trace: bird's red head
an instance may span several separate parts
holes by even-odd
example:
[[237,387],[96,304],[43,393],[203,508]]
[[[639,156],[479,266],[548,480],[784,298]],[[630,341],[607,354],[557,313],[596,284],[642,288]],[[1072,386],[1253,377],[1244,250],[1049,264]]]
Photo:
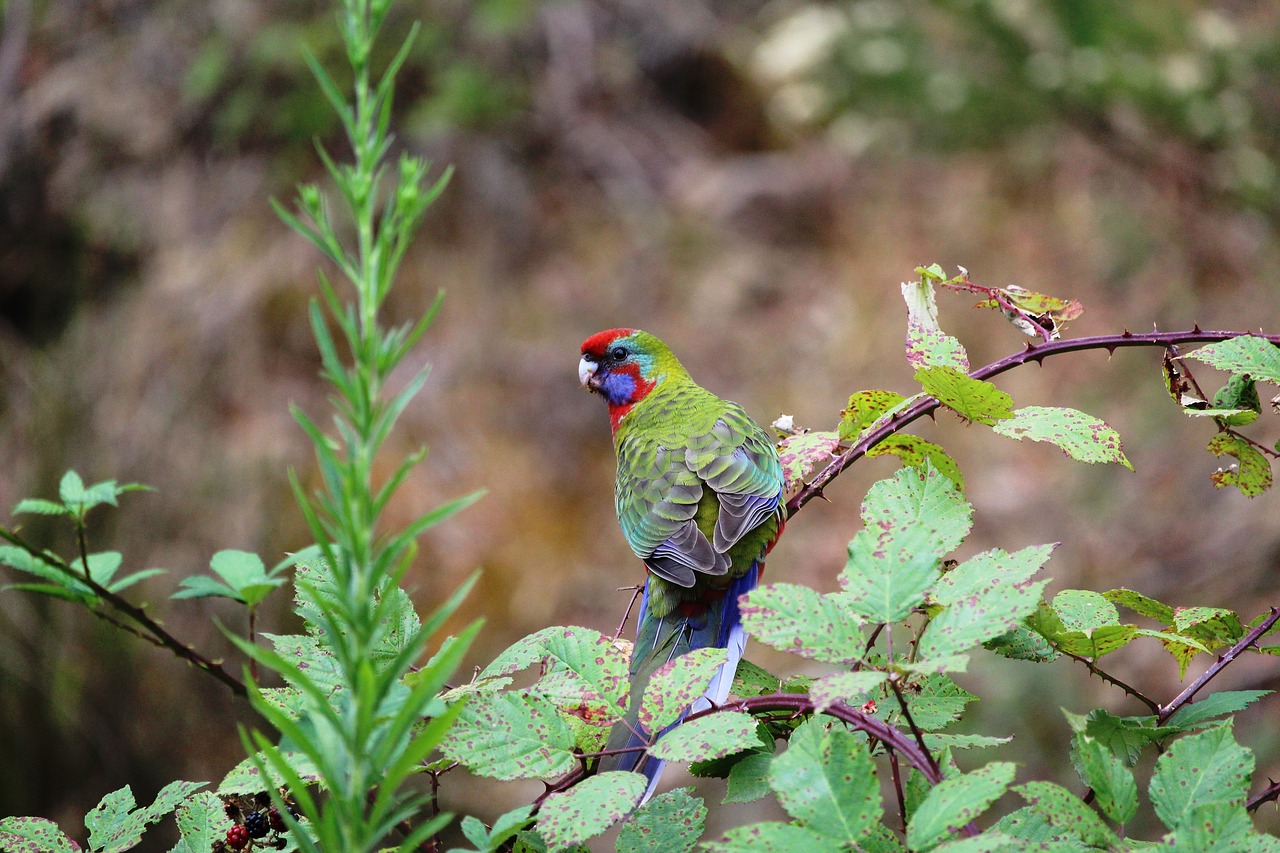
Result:
[[609,407],[611,426],[616,430],[623,417],[655,387],[668,360],[679,366],[664,344],[654,336],[639,330],[624,328],[616,328],[600,332],[587,339],[582,345],[579,366],[579,378],[584,387],[603,396]]

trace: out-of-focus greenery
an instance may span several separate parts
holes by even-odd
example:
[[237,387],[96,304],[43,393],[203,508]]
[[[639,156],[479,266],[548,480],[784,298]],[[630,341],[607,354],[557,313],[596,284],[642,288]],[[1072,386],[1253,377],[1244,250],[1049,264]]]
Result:
[[[309,75],[300,45],[307,44],[325,68],[341,80],[343,57],[328,5],[312,0],[288,0],[275,19],[266,22],[238,44],[229,29],[214,26],[200,42],[181,85],[187,108],[205,113],[213,145],[222,149],[254,144],[293,147],[337,130],[337,121],[320,92],[308,84]],[[529,25],[536,0],[480,0],[476,2],[435,3],[392,10],[393,23],[403,27],[408,19],[420,24],[420,34],[406,64],[405,83],[397,99],[410,105],[409,128],[426,137],[449,130],[487,129],[509,117],[520,104],[524,93],[508,62],[510,42]],[[374,48],[374,61],[388,62],[391,48],[382,43]]]
[[1280,88],[1280,42],[1275,37],[1274,9],[1219,9],[1217,4],[1145,0],[1117,3],[1104,0],[867,0],[844,4],[807,4],[795,7],[773,25],[756,51],[756,67],[773,82],[775,114],[785,122],[822,125],[840,143],[856,148],[900,146],[905,138],[952,151],[1036,141],[1044,148],[1064,127],[1082,132],[1121,158],[1152,171],[1168,170],[1199,183],[1206,193],[1226,195],[1277,216],[1277,161],[1280,156],[1280,111],[1274,108]]

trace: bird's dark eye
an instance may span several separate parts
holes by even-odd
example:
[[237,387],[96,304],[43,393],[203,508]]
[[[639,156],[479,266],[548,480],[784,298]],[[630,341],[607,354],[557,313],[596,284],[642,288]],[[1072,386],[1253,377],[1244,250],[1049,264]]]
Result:
[[628,350],[622,346],[617,346],[612,349],[610,354],[612,359],[616,361],[622,361],[628,356]]

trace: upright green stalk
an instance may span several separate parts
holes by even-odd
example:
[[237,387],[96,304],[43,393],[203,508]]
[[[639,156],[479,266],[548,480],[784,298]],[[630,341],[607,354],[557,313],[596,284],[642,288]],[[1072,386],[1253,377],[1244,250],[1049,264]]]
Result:
[[[311,320],[326,379],[335,388],[332,435],[299,409],[293,414],[315,444],[323,486],[311,495],[293,478],[295,494],[325,560],[301,570],[297,581],[299,610],[308,621],[308,642],[272,651],[243,646],[256,659],[276,670],[289,685],[282,694],[250,690],[255,706],[283,736],[278,746],[256,731],[251,737],[261,771],[280,778],[295,798],[306,825],[299,825],[301,849],[351,853],[387,848],[392,829],[401,833],[399,850],[411,850],[438,831],[448,816],[439,814],[420,824],[414,821],[427,798],[403,788],[408,776],[419,770],[456,715],[436,698],[478,626],[444,645],[432,661],[406,678],[434,634],[465,594],[466,586],[424,624],[419,621],[399,583],[415,554],[417,535],[478,497],[474,494],[437,508],[400,531],[380,531],[379,519],[393,493],[424,454],[419,451],[403,461],[384,484],[374,484],[373,462],[396,421],[426,380],[425,367],[398,393],[387,392],[385,381],[429,326],[440,300],[415,325],[383,328],[379,315],[417,225],[448,180],[448,172],[428,182],[429,163],[407,154],[389,167],[391,105],[395,76],[413,44],[416,29],[408,35],[391,63],[377,76],[370,65],[372,50],[390,6],[390,0],[340,0],[338,23],[353,78],[349,97],[309,53],[307,59],[322,89],[341,120],[352,151],[352,163],[338,163],[320,149],[354,244],[342,241],[330,203],[314,184],[300,187],[297,215],[277,205],[279,215],[330,259],[350,285],[354,296],[346,302],[322,272],[320,279],[322,300],[311,305]],[[316,783],[325,794],[318,797],[308,783]]]

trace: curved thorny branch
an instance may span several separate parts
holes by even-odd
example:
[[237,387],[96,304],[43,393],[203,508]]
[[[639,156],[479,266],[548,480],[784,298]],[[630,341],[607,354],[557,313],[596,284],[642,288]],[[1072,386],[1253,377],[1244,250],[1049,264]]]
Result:
[[[984,380],[1030,362],[1042,363],[1049,356],[1078,351],[1102,349],[1112,353],[1118,348],[1148,346],[1168,348],[1182,344],[1218,342],[1254,333],[1236,331],[1202,330],[1197,326],[1190,330],[1136,334],[1127,331],[1117,335],[1105,335],[1035,344],[1028,343],[1023,350],[969,372],[971,378]],[[925,396],[890,418],[882,425],[860,437],[854,444],[814,476],[787,504],[788,517],[792,516],[813,498],[822,496],[827,485],[871,448],[908,424],[937,410],[942,405],[936,398]],[[1255,335],[1280,346],[1280,335],[1259,335]]]

